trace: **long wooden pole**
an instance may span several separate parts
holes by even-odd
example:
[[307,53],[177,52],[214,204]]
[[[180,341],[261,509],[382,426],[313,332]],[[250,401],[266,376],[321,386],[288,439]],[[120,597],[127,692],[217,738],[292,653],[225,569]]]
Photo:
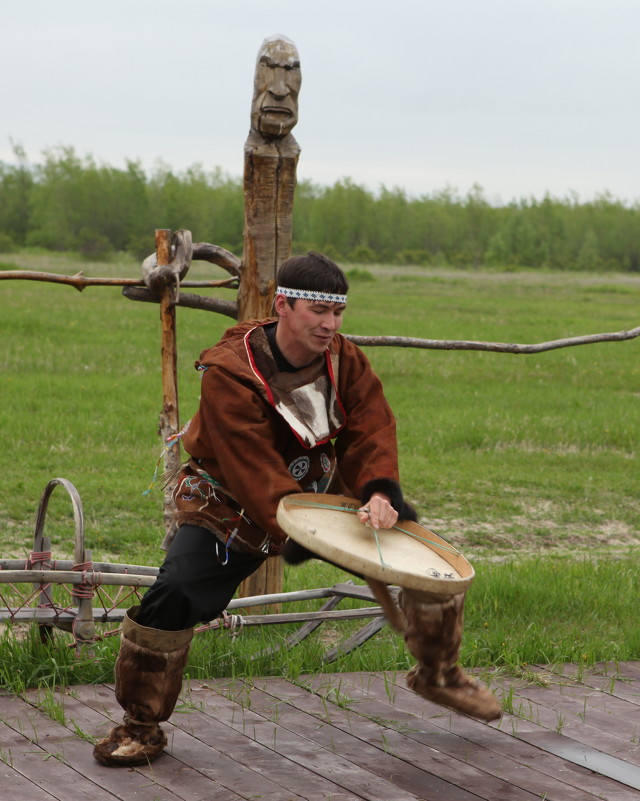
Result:
[[[3,271],[0,274],[0,280],[27,280],[56,283],[69,285],[81,292],[87,287],[98,286],[144,287],[145,283],[142,279],[97,277],[86,277],[80,272],[72,276],[28,270]],[[182,281],[180,286],[194,288],[227,287],[234,288],[239,280],[235,276],[227,279],[218,280]]]
[[[163,287],[160,302],[162,380],[163,403],[159,425],[160,435],[164,444],[179,432],[179,417],[177,371],[177,349],[175,299],[175,287],[169,283]],[[157,263],[159,267],[171,264],[171,229],[156,229],[155,236]],[[164,513],[165,533],[169,533],[174,525],[173,507],[171,494],[173,487],[168,484],[165,489],[164,504]],[[166,471],[177,469],[180,463],[180,446],[178,441],[164,451],[164,465]]]

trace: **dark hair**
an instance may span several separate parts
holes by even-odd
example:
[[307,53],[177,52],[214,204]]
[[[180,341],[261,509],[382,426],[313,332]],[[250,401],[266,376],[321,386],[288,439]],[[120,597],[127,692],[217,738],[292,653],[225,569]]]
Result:
[[333,261],[325,255],[309,250],[305,255],[292,257],[282,263],[277,274],[277,282],[279,286],[295,289],[302,289],[341,294],[346,294],[349,287],[348,279],[342,269]]

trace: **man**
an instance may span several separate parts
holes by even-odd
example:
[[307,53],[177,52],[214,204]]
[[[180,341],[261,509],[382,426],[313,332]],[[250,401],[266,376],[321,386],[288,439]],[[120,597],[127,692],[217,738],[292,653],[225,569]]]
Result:
[[217,345],[203,352],[195,367],[203,373],[200,406],[182,440],[190,458],[178,478],[174,495],[179,527],[157,579],[138,606],[129,610],[123,624],[121,647],[116,666],[116,697],[125,711],[124,722],[94,747],[95,758],[107,765],[142,765],[160,755],[167,741],[158,724],[170,717],[179,694],[194,625],[220,616],[242,580],[259,567],[265,559],[280,552],[287,538],[276,521],[276,508],[282,496],[303,491],[343,493],[361,498],[360,520],[377,528],[391,528],[400,517],[415,517],[404,501],[398,478],[395,419],[364,353],[339,334],[349,282],[341,269],[327,257],[312,253],[286,261],[279,271],[275,301],[276,319],[243,323],[228,330]]
[[[342,270],[327,257],[311,252],[288,260],[280,267],[274,305],[278,318],[243,323],[228,330],[218,344],[202,353],[195,367],[203,373],[200,405],[182,441],[191,458],[178,475],[174,496],[179,527],[157,579],[138,606],[129,610],[123,624],[121,647],[116,666],[116,697],[125,711],[124,722],[94,748],[94,756],[105,765],[143,765],[161,754],[167,740],[158,723],[169,719],[178,697],[195,624],[220,616],[240,583],[269,557],[281,553],[293,564],[311,555],[288,539],[276,521],[276,509],[282,496],[304,491],[329,492],[356,496],[363,502],[357,514],[361,522],[376,528],[392,528],[398,518],[416,520],[415,512],[404,500],[399,482],[395,421],[379,381],[363,352],[339,334],[349,284]],[[464,594],[446,598],[404,590],[400,597],[406,643],[419,663],[408,675],[409,686],[431,700],[487,720],[498,717],[501,709],[492,694],[463,672],[456,663],[461,641]]]

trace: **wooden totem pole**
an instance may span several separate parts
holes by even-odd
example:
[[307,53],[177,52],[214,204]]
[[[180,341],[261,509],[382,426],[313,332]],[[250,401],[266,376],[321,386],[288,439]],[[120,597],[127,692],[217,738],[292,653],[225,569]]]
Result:
[[[297,164],[300,148],[291,132],[298,119],[298,96],[301,84],[301,74],[298,52],[293,42],[280,34],[264,39],[257,56],[251,114],[251,126],[244,150],[244,234],[241,279],[238,295],[238,320],[260,319],[271,315],[278,266],[291,254],[292,216]],[[261,569],[244,581],[240,588],[240,596],[274,593],[282,591],[282,566],[279,559],[268,559]]]

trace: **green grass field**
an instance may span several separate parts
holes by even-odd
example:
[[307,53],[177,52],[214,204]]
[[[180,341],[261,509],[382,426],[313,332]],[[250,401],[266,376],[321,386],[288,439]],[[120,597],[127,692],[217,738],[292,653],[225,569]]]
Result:
[[[640,657],[640,644],[632,621],[636,606],[640,508],[638,457],[640,434],[640,338],[626,342],[597,344],[532,355],[384,348],[366,349],[397,415],[403,485],[425,524],[456,545],[473,561],[478,576],[468,595],[464,659],[468,665],[513,664],[540,660],[626,658]],[[0,281],[0,430],[0,556],[24,556],[30,551],[39,496],[49,478],[66,477],[79,489],[85,510],[87,544],[96,560],[156,565],[162,560],[161,494],[144,495],[161,449],[156,429],[161,405],[159,307],[125,300],[118,289],[96,287],[80,293],[69,287],[26,281]],[[354,273],[343,333],[526,343],[633,328],[639,324],[640,276],[541,272],[458,272],[433,269],[369,267]],[[196,409],[199,387],[192,361],[232,323],[230,318],[182,308],[178,310],[180,415],[184,423]],[[133,262],[81,263],[57,254],[19,254],[4,266],[72,274],[81,269],[89,276],[138,276],[140,266]],[[374,641],[344,663],[350,670],[408,665],[402,645],[391,635]],[[57,557],[70,556],[74,547],[71,508],[63,493],[53,493],[47,527]],[[230,657],[211,660],[211,646],[194,648],[193,664],[204,670],[243,670],[242,645],[226,642],[220,646]],[[325,585],[343,577],[314,563],[285,573],[286,589]],[[221,277],[210,265],[196,265],[188,277]],[[302,670],[313,661],[312,645],[309,658],[290,656]],[[252,670],[285,669],[280,665],[254,665]],[[235,293],[218,289],[218,295],[232,300]]]

